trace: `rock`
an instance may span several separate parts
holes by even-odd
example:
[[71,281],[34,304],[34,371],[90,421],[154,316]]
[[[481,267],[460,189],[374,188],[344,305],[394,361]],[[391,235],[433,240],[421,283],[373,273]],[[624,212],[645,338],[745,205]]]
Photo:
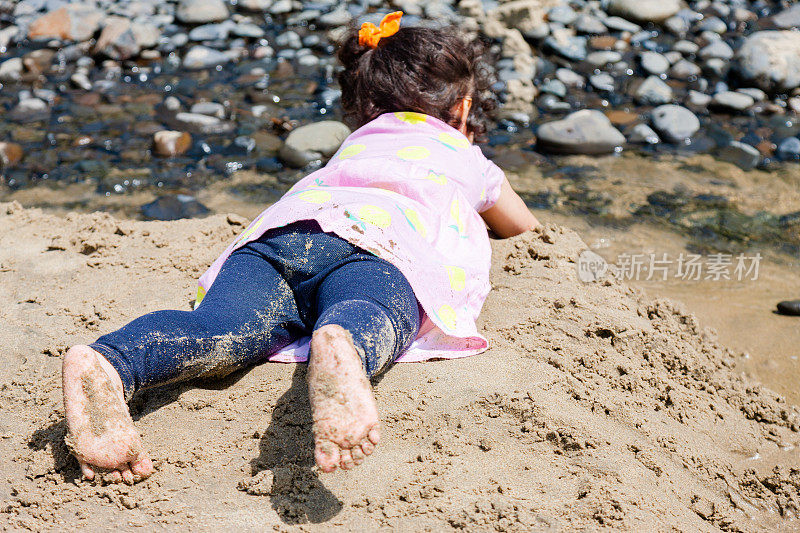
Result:
[[777,304],[777,309],[778,313],[785,315],[794,316],[800,316],[800,300],[793,300],[791,301],[782,301]]
[[343,26],[349,23],[352,19],[352,14],[347,9],[342,6],[319,17],[318,20],[319,24],[325,27],[334,27]]
[[580,33],[596,35],[605,33],[607,29],[600,19],[590,15],[584,14],[579,16],[573,25],[576,31]]
[[699,76],[701,73],[700,67],[685,59],[681,59],[673,65],[669,72],[669,75],[674,78],[680,80],[685,80],[691,77]]
[[795,161],[800,160],[800,140],[796,137],[790,137],[782,140],[778,145],[776,152],[778,158],[785,161]]
[[787,30],[795,28],[800,28],[800,4],[795,3],[795,4],[780,12],[771,19],[773,24],[778,28]]
[[585,84],[585,79],[581,75],[576,73],[573,71],[566,68],[560,68],[556,70],[556,78],[560,81],[565,85],[571,87],[575,87],[582,88]]
[[90,39],[98,29],[101,22],[105,17],[103,13],[86,4],[74,4],[58,8],[43,15],[32,22],[28,28],[28,38],[33,40],[54,39],[82,41]]
[[159,196],[156,200],[141,207],[142,213],[146,218],[165,221],[196,217],[210,213],[210,210],[191,196],[180,194],[174,195]]
[[716,93],[713,97],[712,102],[714,106],[730,110],[741,111],[747,109],[753,105],[755,101],[751,96],[739,92],[725,91]]
[[0,142],[0,170],[16,165],[22,158],[24,153],[21,145],[14,143],[4,142]]
[[659,75],[664,74],[668,71],[670,64],[666,57],[656,52],[646,51],[641,54],[640,59],[642,67],[647,73],[654,75]]
[[279,150],[278,156],[283,163],[292,168],[303,168],[313,163],[320,163],[324,157],[320,152],[303,150],[298,150],[285,144],[283,144]]
[[657,76],[651,75],[645,81],[640,84],[635,93],[635,97],[636,101],[643,105],[659,105],[666,104],[672,101],[673,97],[673,89]]
[[566,85],[560,80],[556,79],[557,80],[547,80],[539,86],[540,93],[548,93],[556,96],[559,98],[565,98],[567,91]]
[[698,25],[698,29],[705,32],[706,31],[718,34],[724,34],[727,30],[727,25],[724,21],[717,17],[712,16],[704,18]]
[[176,123],[196,133],[209,134],[219,134],[228,133],[234,130],[235,126],[228,122],[222,120],[218,118],[196,113],[179,112],[174,116]]
[[131,21],[125,17],[109,16],[94,49],[94,53],[100,53],[105,55],[114,60],[124,60],[137,56],[141,49],[131,28]]
[[654,130],[645,124],[637,124],[632,128],[629,136],[628,137],[628,141],[632,143],[645,144],[657,144],[660,142],[660,138]]
[[191,147],[192,139],[190,134],[186,132],[164,130],[154,133],[154,147],[157,154],[166,157],[172,157],[184,154]]
[[232,26],[231,31],[235,36],[257,39],[263,37],[265,34],[264,30],[256,24],[240,22],[239,24]]
[[726,60],[733,58],[734,52],[732,48],[723,40],[718,40],[711,43],[699,51],[699,56],[704,59],[715,58]]
[[602,91],[613,92],[615,89],[614,81],[613,77],[609,74],[604,72],[600,72],[602,73],[591,75],[589,79],[591,85],[597,89]]
[[318,152],[326,157],[330,157],[337,151],[341,144],[351,133],[349,128],[345,124],[335,121],[323,121],[305,125],[295,129],[286,137],[285,144],[290,148],[299,151],[305,151]]
[[93,85],[87,74],[85,70],[77,70],[69,79],[78,87],[86,91],[90,91],[93,89]]
[[626,19],[642,22],[661,22],[676,14],[680,8],[680,4],[678,0],[610,0],[607,9],[609,13],[623,17]]
[[23,63],[22,58],[13,58],[8,60],[7,60],[0,64],[0,82],[11,82],[20,80],[23,70]]
[[737,92],[748,95],[753,98],[755,102],[766,100],[768,96],[763,91],[757,88],[738,88]]
[[547,12],[547,20],[551,22],[559,23],[567,26],[571,24],[576,20],[578,16],[572,8],[565,4],[560,5],[556,5]]
[[198,102],[190,108],[190,113],[197,113],[222,119],[225,118],[226,112],[225,108],[222,104],[214,102]]
[[698,52],[700,47],[696,43],[686,40],[680,40],[672,46],[673,51],[679,52],[683,54],[693,54]]
[[662,137],[671,142],[678,143],[690,138],[699,130],[700,126],[699,120],[692,112],[685,108],[677,105],[662,105],[652,110],[651,117],[651,121],[655,130],[660,133]]
[[142,49],[154,48],[158,45],[161,35],[161,31],[155,24],[145,23],[133,22],[130,29],[138,46]]
[[761,154],[756,148],[748,144],[736,141],[732,141],[727,145],[720,149],[717,154],[719,159],[732,163],[745,170],[749,170],[757,166],[761,159]]
[[602,67],[610,63],[616,63],[622,60],[622,56],[619,52],[613,51],[596,51],[588,54],[585,59],[586,62],[596,68]]
[[586,45],[586,38],[577,36],[561,38],[557,38],[551,35],[544,40],[544,47],[549,49],[558,54],[568,59],[579,61],[585,59],[587,54]]
[[752,34],[747,38],[739,50],[736,57],[736,63],[741,76],[756,83],[760,88],[766,91],[788,91],[800,86],[800,32],[790,31],[761,31]]
[[615,30],[622,32],[626,31],[632,33],[636,33],[642,30],[640,26],[627,20],[617,16],[613,16],[607,18],[603,20],[604,24],[610,29]]
[[712,101],[712,97],[708,95],[691,89],[688,93],[688,99],[689,103],[695,106],[700,107],[705,107]]
[[544,151],[568,154],[597,154],[612,153],[625,143],[625,137],[615,128],[604,114],[596,110],[582,110],[571,114],[563,119],[543,124],[537,130],[537,147]]
[[183,67],[192,70],[199,70],[224,64],[230,62],[231,58],[226,54],[217,50],[200,45],[195,45],[187,52],[183,59]]
[[225,20],[229,17],[229,12],[222,0],[180,0],[176,12],[176,16],[179,21],[190,24],[200,24],[212,22],[217,22]]
[[676,16],[672,16],[663,23],[666,29],[671,33],[679,37],[685,36],[690,29],[692,25],[684,18]]
[[258,12],[266,12],[271,6],[274,0],[239,0],[238,5],[241,8],[247,11]]
[[25,123],[46,120],[50,118],[50,109],[45,101],[37,98],[28,97],[20,100],[18,104],[7,114],[8,118],[12,120]]

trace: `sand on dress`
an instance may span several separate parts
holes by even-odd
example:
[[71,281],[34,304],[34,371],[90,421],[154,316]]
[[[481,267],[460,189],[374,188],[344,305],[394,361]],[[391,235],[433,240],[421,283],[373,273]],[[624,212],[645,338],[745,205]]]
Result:
[[102,486],[80,481],[78,465],[67,453],[60,389],[60,358],[69,344],[89,341],[148,311],[164,308],[190,309],[198,276],[247,222],[235,215],[171,222],[134,222],[99,214],[57,216],[12,204],[0,204],[0,447],[0,529],[59,530],[77,528],[251,531],[301,529],[313,531],[374,529],[499,531],[562,530],[790,531],[798,526],[792,518],[800,511],[799,412],[772,391],[741,377],[735,366],[739,354],[729,351],[679,303],[652,299],[616,281],[585,284],[577,280],[575,262],[585,245],[573,231],[554,226],[493,244],[492,290],[478,325],[493,347],[482,355],[459,360],[397,365],[375,385],[384,438],[369,461],[351,472],[321,476],[314,467],[304,366],[269,363],[216,380],[177,385],[144,393],[132,401],[132,414],[157,467],[154,476],[137,486]]

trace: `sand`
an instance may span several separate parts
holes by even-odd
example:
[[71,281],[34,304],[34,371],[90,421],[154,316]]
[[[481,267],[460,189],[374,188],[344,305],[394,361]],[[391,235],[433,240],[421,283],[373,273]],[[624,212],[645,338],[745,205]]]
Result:
[[479,323],[493,347],[483,355],[461,360],[396,365],[375,386],[383,430],[383,441],[367,463],[350,472],[325,475],[314,469],[304,366],[268,363],[218,381],[184,384],[144,393],[132,401],[132,413],[158,469],[150,479],[133,487],[82,482],[77,464],[66,452],[60,389],[60,357],[69,344],[89,341],[146,312],[163,308],[190,309],[197,278],[247,221],[235,214],[175,222],[122,221],[105,214],[57,215],[0,203],[0,470],[0,529],[238,530],[373,530],[371,529],[499,531],[627,530],[632,531],[788,531],[800,528],[800,416],[782,397],[740,375],[733,367],[740,355],[726,348],[678,303],[650,298],[616,280],[585,284],[577,279],[574,261],[586,246],[574,232],[554,225],[493,245],[493,288]]

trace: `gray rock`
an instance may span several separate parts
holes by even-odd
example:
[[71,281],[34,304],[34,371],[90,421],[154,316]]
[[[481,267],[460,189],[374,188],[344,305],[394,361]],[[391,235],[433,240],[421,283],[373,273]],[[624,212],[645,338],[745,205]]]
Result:
[[643,144],[658,144],[660,141],[658,134],[651,128],[645,124],[638,124],[631,128],[628,138],[628,141],[632,143]]
[[561,81],[556,79],[554,80],[547,80],[539,87],[540,93],[548,93],[556,96],[559,98],[565,98],[567,91],[566,85]]
[[592,86],[599,90],[603,91],[612,92],[615,90],[614,79],[610,74],[603,72],[590,76],[589,80]]
[[615,63],[622,60],[622,56],[619,52],[613,51],[596,51],[588,54],[585,59],[586,62],[595,67],[602,67],[610,63]]
[[800,4],[797,3],[782,11],[773,17],[772,18],[772,22],[777,28],[784,29],[800,28]]
[[222,0],[180,0],[176,12],[177,19],[183,23],[198,24],[223,21],[229,17],[229,13],[227,8]]
[[627,31],[632,33],[636,33],[640,31],[641,27],[639,25],[617,16],[612,16],[603,20],[604,24],[610,29],[620,31]]
[[751,96],[742,93],[730,91],[717,92],[713,97],[712,102],[715,106],[727,109],[729,110],[742,111],[752,106],[755,102]]
[[692,112],[685,108],[677,105],[662,105],[652,110],[651,117],[651,122],[655,130],[660,133],[662,137],[671,142],[678,143],[690,138],[700,129],[700,123],[698,119]]
[[662,55],[656,52],[646,51],[641,54],[640,58],[641,64],[643,69],[650,74],[659,75],[666,73],[670,66],[669,60]]
[[765,92],[757,88],[741,88],[736,91],[747,95],[753,98],[755,102],[766,100],[767,96]]
[[778,158],[785,161],[795,161],[800,160],[800,140],[796,137],[790,137],[782,140],[778,145],[776,152]]
[[302,40],[298,33],[290,30],[282,33],[277,36],[275,40],[275,45],[282,47],[287,47],[295,49],[299,49],[302,48]]
[[11,120],[25,123],[46,120],[50,117],[51,112],[47,103],[41,99],[29,97],[21,98],[18,103],[6,116]]
[[616,129],[602,112],[595,110],[582,110],[571,114],[563,119],[543,124],[539,128],[537,134],[537,145],[539,149],[555,153],[578,154],[601,154],[614,152],[625,143],[625,137]]
[[262,38],[265,34],[264,30],[256,24],[250,23],[241,22],[231,28],[231,32],[235,35],[240,37],[253,38]]
[[699,56],[704,59],[715,58],[726,60],[733,58],[734,52],[732,48],[723,40],[716,40],[700,50],[699,52]]
[[183,67],[192,70],[197,70],[212,67],[230,62],[231,58],[226,54],[217,50],[200,45],[195,45],[186,54],[183,59]]
[[271,6],[274,0],[238,0],[238,6],[243,9],[247,11],[258,12],[266,12]]
[[699,107],[706,107],[712,100],[711,96],[691,89],[688,93],[688,100],[690,104]]
[[727,32],[727,25],[724,21],[717,17],[708,17],[699,22],[698,27],[699,31],[709,31],[717,34],[721,34]]
[[150,219],[166,221],[176,220],[201,216],[210,213],[210,210],[205,206],[197,201],[195,197],[181,194],[176,195],[167,195],[158,197],[156,200],[141,207],[141,211],[145,218]]
[[353,17],[351,13],[345,7],[340,7],[328,13],[321,15],[318,19],[319,24],[326,27],[330,27],[343,26],[349,23]]
[[538,41],[546,38],[550,33],[550,26],[546,23],[542,23],[544,24],[539,24],[523,31],[523,35],[528,38],[533,39]]
[[693,54],[698,52],[700,47],[696,43],[686,40],[680,40],[673,45],[672,49],[683,54]]
[[679,0],[610,0],[607,9],[610,14],[618,15],[627,19],[642,22],[661,22],[676,14],[680,8]]
[[23,70],[23,63],[21,58],[13,58],[3,62],[0,66],[0,81],[7,82],[18,81],[21,77]]
[[175,116],[175,120],[181,127],[186,129],[193,133],[214,134],[230,133],[235,127],[232,123],[224,121],[219,118],[197,113],[178,112]]
[[235,25],[226,21],[221,23],[207,24],[195,27],[188,34],[190,40],[195,41],[201,41],[222,40],[227,39],[231,30]]
[[664,25],[669,32],[677,36],[681,37],[685,36],[690,29],[692,25],[686,19],[677,16],[673,16],[668,19],[664,22]]
[[570,37],[563,39],[557,39],[553,36],[548,36],[544,42],[544,46],[552,50],[556,53],[568,59],[579,61],[585,59],[587,54],[586,45],[586,38],[578,36]]
[[671,102],[673,98],[673,89],[657,76],[651,75],[638,87],[635,93],[635,98],[637,102],[643,105],[661,105]]
[[686,59],[682,59],[673,65],[669,72],[670,76],[676,79],[685,80],[691,77],[701,75],[701,68]]
[[190,112],[192,113],[210,116],[222,119],[226,114],[225,108],[222,104],[214,102],[198,102],[191,107]]
[[587,34],[603,34],[608,30],[599,18],[590,15],[584,14],[579,16],[573,25],[574,28],[577,32]]
[[740,74],[745,78],[754,82],[765,91],[774,91],[791,90],[800,86],[800,32],[790,31],[761,31],[752,34],[748,37],[737,53],[736,62]]
[[277,0],[269,9],[270,13],[275,15],[286,14],[291,12],[295,9],[295,5],[293,0]]
[[714,76],[721,78],[725,78],[729,68],[729,62],[725,60],[717,58],[711,58],[706,60],[705,61],[703,67],[704,71]]
[[152,24],[133,21],[130,28],[136,43],[140,49],[147,49],[156,47],[158,45],[162,32],[156,25]]
[[571,24],[576,20],[578,16],[572,8],[565,4],[557,5],[549,10],[547,13],[547,19],[548,21],[562,24],[566,26]]
[[321,153],[324,157],[330,157],[336,152],[345,138],[351,134],[350,130],[345,124],[335,121],[323,121],[305,125],[295,129],[286,137],[285,144],[290,148],[299,151],[308,151]]
[[557,97],[552,94],[545,94],[538,99],[538,105],[542,108],[548,111],[555,112],[569,111],[571,108],[570,104],[566,102],[560,101]]
[[302,168],[312,164],[321,163],[324,157],[320,152],[298,150],[290,146],[283,144],[280,148],[278,154],[279,159],[286,165],[293,168]]
[[736,141],[731,141],[728,145],[720,149],[717,154],[719,159],[732,163],[745,170],[749,170],[757,166],[761,159],[761,154],[756,148],[750,145]]
[[683,57],[681,53],[673,50],[674,51],[668,51],[663,54],[670,64],[673,65],[680,61]]
[[566,68],[560,68],[556,70],[556,78],[566,85],[566,86],[582,88],[585,84],[585,78],[571,70]]

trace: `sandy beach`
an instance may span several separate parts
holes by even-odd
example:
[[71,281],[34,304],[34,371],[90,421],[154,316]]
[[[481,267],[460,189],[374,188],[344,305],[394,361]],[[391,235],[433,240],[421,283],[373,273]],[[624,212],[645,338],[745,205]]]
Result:
[[60,357],[69,344],[90,340],[143,313],[162,308],[190,309],[197,277],[248,221],[240,215],[217,215],[197,220],[146,222],[118,219],[106,214],[53,214],[7,202],[0,210],[0,344],[0,529],[13,530],[113,529],[118,530],[370,530],[374,529],[500,531],[558,530],[699,531],[792,531],[800,508],[799,411],[779,395],[742,376],[735,365],[742,355],[727,348],[679,303],[647,298],[642,292],[614,280],[585,284],[576,279],[575,261],[586,245],[573,231],[554,225],[493,245],[493,290],[482,313],[481,327],[493,347],[482,355],[462,360],[398,365],[375,385],[385,439],[368,462],[351,472],[323,475],[314,468],[303,365],[265,364],[216,382],[193,383],[145,392],[133,401],[132,411],[158,469],[152,478],[134,486],[103,486],[81,481],[77,464],[66,452],[60,389]]

